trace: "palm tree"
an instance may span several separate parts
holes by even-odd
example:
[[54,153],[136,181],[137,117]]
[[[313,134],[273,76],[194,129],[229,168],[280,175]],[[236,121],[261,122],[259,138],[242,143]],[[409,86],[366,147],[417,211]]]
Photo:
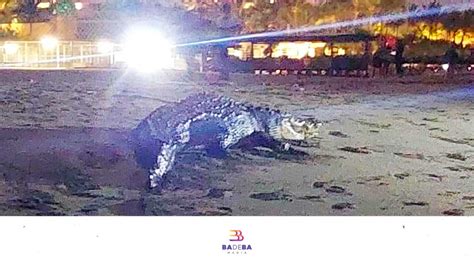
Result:
[[18,2],[15,0],[0,0],[0,23],[9,23],[13,19],[15,15],[15,11],[18,7]]
[[[432,37],[433,30],[438,23],[440,22],[440,18],[439,15],[435,14],[434,15],[428,16],[425,18],[425,22],[426,20],[428,24],[428,30],[429,39],[433,38]],[[428,4],[427,9],[432,10],[436,10],[441,8],[441,4],[435,0],[432,2]]]
[[253,6],[247,9],[240,9],[240,15],[244,21],[245,27],[245,31],[250,32],[266,31],[275,22],[274,20],[276,16],[276,10],[274,6],[266,1],[262,0],[257,0]]
[[287,26],[290,26],[295,28],[298,27],[310,25],[314,25],[317,19],[317,8],[316,8],[307,2],[302,0],[297,0],[290,4],[282,5],[279,9],[277,13],[277,22],[280,28],[283,28]]

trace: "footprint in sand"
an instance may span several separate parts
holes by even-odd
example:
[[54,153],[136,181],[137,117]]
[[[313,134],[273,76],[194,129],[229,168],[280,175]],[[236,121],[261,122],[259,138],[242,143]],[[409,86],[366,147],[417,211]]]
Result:
[[457,160],[464,161],[468,158],[463,155],[459,153],[449,153],[445,155],[447,156],[446,157]]
[[279,200],[290,201],[291,203],[292,199],[292,195],[290,194],[285,193],[281,190],[277,191],[271,192],[253,193],[248,197],[255,199],[265,201],[277,201]]
[[341,203],[338,203],[331,206],[332,209],[338,210],[351,209],[355,209],[355,205],[351,203],[345,202]]
[[326,188],[326,192],[331,193],[337,193],[335,194],[345,193],[346,191],[346,189],[342,187],[338,186],[331,186],[328,188]]
[[452,216],[460,216],[464,215],[464,210],[460,209],[451,209],[449,210],[443,211],[444,216],[445,215]]
[[409,177],[410,175],[409,173],[405,172],[403,173],[397,173],[393,175],[395,177],[399,179],[404,180],[404,179]]
[[343,138],[348,138],[349,136],[339,131],[329,131],[329,133],[328,134],[332,136]]
[[404,201],[403,204],[405,206],[428,206],[429,204],[427,202],[421,201]]
[[405,153],[395,152],[397,153],[393,153],[397,156],[405,158],[414,159],[424,160],[425,158],[423,154],[419,153]]
[[365,147],[355,147],[347,146],[345,147],[339,148],[339,150],[353,153],[366,154],[370,154],[371,152],[368,148],[364,146]]

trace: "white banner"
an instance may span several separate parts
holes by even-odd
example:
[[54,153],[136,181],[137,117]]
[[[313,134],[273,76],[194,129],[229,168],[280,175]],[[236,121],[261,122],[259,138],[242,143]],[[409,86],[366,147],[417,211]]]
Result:
[[398,261],[474,261],[474,250],[472,246],[472,240],[474,225],[472,218],[464,217],[448,218],[416,217],[378,217],[218,217],[79,217],[53,218],[29,217],[5,217],[0,219],[0,261],[82,261],[228,261]]

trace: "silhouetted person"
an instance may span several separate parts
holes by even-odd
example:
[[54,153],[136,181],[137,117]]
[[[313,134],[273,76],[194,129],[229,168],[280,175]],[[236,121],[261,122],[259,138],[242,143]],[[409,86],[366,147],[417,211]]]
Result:
[[229,59],[227,51],[227,48],[225,46],[217,48],[216,60],[214,65],[219,73],[219,77],[221,80],[228,81],[230,78],[230,70]]
[[390,64],[390,51],[383,45],[374,53],[373,60],[374,73],[373,74],[375,77],[375,68],[379,69],[379,74],[383,76],[387,75]]
[[447,65],[448,63],[447,75],[449,76],[453,74],[455,72],[457,64],[459,61],[459,55],[456,50],[456,48],[454,44],[452,44],[448,50],[446,52],[444,56],[444,61]]
[[390,51],[387,47],[383,47],[382,50],[382,71],[384,76],[386,76],[389,74],[389,70],[391,62],[392,57],[390,53]]
[[272,45],[269,45],[266,49],[265,47],[264,53],[265,57],[270,58],[272,57],[273,49]]
[[404,60],[403,58],[403,54],[405,47],[405,45],[402,40],[398,40],[396,44],[396,50],[395,59],[396,71],[399,76],[402,76],[403,74],[403,64]]

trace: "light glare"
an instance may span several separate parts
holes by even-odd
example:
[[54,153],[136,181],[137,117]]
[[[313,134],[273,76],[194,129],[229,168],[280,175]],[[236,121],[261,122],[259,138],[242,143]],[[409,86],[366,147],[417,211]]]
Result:
[[97,44],[98,52],[102,54],[108,54],[113,52],[114,48],[114,44],[108,41],[99,41]]
[[83,9],[83,4],[81,2],[78,2],[74,3],[74,5],[76,10],[80,10]]
[[41,39],[41,44],[43,48],[43,49],[47,50],[51,50],[55,48],[58,44],[58,39],[53,37],[43,37],[45,38]]
[[130,68],[146,73],[150,73],[165,68],[169,68],[173,65],[172,50],[172,44],[155,31],[150,29],[142,29],[138,30],[135,30],[127,35],[124,45],[124,54],[125,60]]
[[18,44],[14,43],[5,43],[3,47],[6,54],[9,55],[15,54],[18,50]]

